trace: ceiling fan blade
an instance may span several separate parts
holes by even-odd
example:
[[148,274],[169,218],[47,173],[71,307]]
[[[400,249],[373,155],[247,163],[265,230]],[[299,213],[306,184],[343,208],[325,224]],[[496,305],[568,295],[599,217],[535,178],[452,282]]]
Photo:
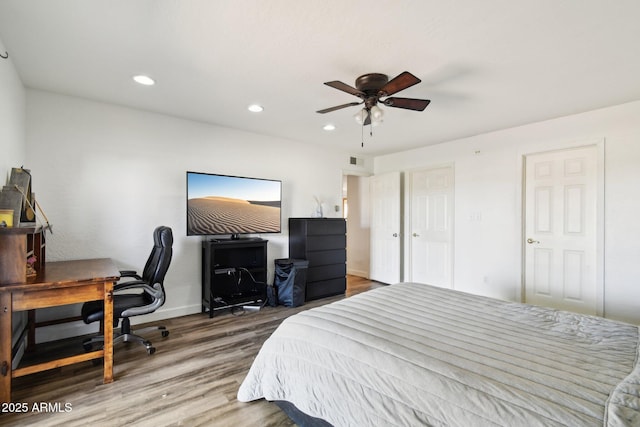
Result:
[[350,103],[341,105],[328,108],[322,110],[318,110],[317,113],[321,113],[322,114],[334,111],[340,109],[361,104],[362,103],[356,102],[352,102]]
[[391,80],[381,88],[379,92],[379,96],[388,96],[398,92],[414,85],[421,82],[417,77],[407,71],[405,71],[400,74]]
[[414,99],[410,98],[406,98],[390,97],[381,102],[385,105],[391,107],[407,109],[418,111],[423,111],[429,104],[431,100]]
[[323,83],[326,85],[334,88],[362,98],[363,97],[365,96],[365,93],[357,89],[342,82],[338,81],[332,81],[328,82]]

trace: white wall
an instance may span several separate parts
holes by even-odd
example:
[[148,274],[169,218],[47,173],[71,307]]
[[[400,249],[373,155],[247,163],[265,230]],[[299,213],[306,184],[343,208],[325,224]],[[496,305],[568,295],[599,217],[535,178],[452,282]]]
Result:
[[[186,237],[186,215],[185,174],[187,170],[283,180],[282,220],[283,233],[262,235],[268,240],[269,282],[273,276],[273,259],[288,257],[288,217],[312,216],[317,195],[324,203],[325,216],[341,216],[342,172],[350,168],[348,154],[297,142],[273,138],[137,110],[34,90],[27,90],[27,164],[32,170],[34,191],[55,231],[47,240],[47,260],[55,260],[111,256],[121,268],[141,269],[152,246],[152,230],[161,224],[172,227],[174,234],[174,257],[165,281],[169,299],[156,315],[145,316],[144,321],[200,312],[201,286],[200,237]],[[67,333],[43,330],[37,340],[48,340]],[[42,316],[57,316],[56,309]]]
[[[10,55],[8,59],[0,58],[0,177],[0,186],[4,185],[9,177],[12,167],[19,167],[24,163],[26,154],[25,143],[25,92]],[[0,40],[0,53],[4,55],[6,50]]]
[[640,223],[637,219],[640,203],[640,101],[590,112],[481,135],[400,153],[377,157],[374,162],[375,174],[393,171],[404,171],[448,163],[455,164],[455,250],[454,285],[456,289],[515,301],[520,300],[522,267],[521,252],[522,243],[521,218],[522,155],[526,154],[605,140],[605,317],[640,323]]
[[[8,180],[12,168],[22,166],[25,162],[26,153],[25,144],[25,91],[13,63],[11,56],[6,59],[0,57],[0,179],[0,191]],[[13,317],[13,337],[12,346],[16,343],[18,336],[17,331],[22,329],[26,321],[26,315],[16,314]],[[0,54],[5,55],[5,47],[0,40]]]

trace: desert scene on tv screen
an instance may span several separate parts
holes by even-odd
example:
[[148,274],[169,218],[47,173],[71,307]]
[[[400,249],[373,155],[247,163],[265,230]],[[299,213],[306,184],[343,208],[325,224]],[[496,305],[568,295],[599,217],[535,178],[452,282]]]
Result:
[[223,197],[211,196],[189,199],[187,205],[187,216],[188,234],[232,234],[280,232],[280,201],[254,201]]

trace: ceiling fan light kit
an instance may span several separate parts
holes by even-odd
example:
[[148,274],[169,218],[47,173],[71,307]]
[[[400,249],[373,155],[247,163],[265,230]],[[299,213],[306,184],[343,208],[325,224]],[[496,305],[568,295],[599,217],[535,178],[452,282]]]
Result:
[[365,121],[369,118],[370,119],[368,124],[370,124],[373,126],[377,126],[383,122],[384,112],[381,108],[376,105],[367,110],[366,107],[357,112],[354,116],[356,122],[360,125],[365,125]]

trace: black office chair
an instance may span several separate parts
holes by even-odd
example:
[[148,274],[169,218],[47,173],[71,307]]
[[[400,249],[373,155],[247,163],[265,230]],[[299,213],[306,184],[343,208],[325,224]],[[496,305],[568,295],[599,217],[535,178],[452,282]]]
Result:
[[[144,345],[150,355],[156,352],[151,342],[133,332],[130,323],[130,317],[152,313],[165,303],[165,293],[163,282],[172,257],[172,248],[173,240],[171,227],[159,226],[154,231],[154,246],[144,268],[142,277],[132,270],[120,270],[121,280],[115,284],[113,300],[114,312],[113,327],[117,327],[121,319],[122,321],[120,331],[114,333],[114,344],[118,342],[138,342]],[[92,301],[84,304],[82,308],[82,319],[88,324],[97,321],[101,321],[104,317],[104,310],[103,301]],[[90,351],[95,343],[104,343],[104,336],[97,336],[83,341],[83,346],[86,351]],[[160,330],[163,337],[168,337],[169,331],[163,326],[158,326],[140,329],[135,332],[142,333],[152,330]],[[104,327],[109,327],[107,321]]]

